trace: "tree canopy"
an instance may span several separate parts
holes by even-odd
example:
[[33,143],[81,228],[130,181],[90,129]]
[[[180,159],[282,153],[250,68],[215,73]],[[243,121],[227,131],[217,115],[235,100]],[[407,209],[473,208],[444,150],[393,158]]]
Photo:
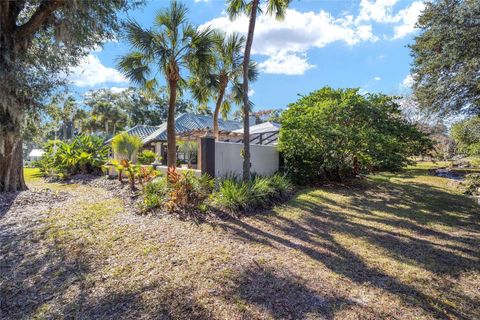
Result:
[[22,125],[27,110],[42,106],[45,98],[60,85],[65,83],[71,67],[77,65],[83,57],[96,47],[108,40],[113,39],[120,25],[118,12],[135,6],[140,1],[116,0],[93,0],[73,1],[51,0],[10,0],[0,2],[0,191],[14,191],[26,189],[23,177],[22,158]]
[[425,134],[404,119],[394,97],[378,94],[360,95],[358,89],[335,89],[325,87],[301,98],[290,106],[283,114],[279,140],[279,149],[284,154],[286,170],[297,182],[306,183],[317,182],[322,179],[337,180],[363,172],[369,172],[377,170],[397,170],[409,162],[408,157],[424,153],[432,148],[432,143]]
[[415,38],[415,42],[411,47],[414,60],[412,72],[415,81],[413,88],[416,96],[422,107],[447,115],[463,113],[469,115],[480,115],[480,1],[470,0],[440,0],[427,3],[424,12],[420,15],[417,25],[421,30],[421,34]]
[[474,117],[467,119],[461,121],[454,124],[451,129],[451,134],[453,138],[457,144],[459,151],[471,156],[480,156],[480,116],[474,116]]

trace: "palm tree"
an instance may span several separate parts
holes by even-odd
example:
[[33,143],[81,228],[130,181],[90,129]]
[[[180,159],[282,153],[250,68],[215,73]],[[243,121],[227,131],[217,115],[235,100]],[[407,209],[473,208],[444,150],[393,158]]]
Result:
[[[219,140],[219,132],[218,119],[221,110],[224,119],[230,111],[232,102],[241,104],[243,95],[242,88],[241,79],[243,72],[243,55],[242,53],[245,42],[244,37],[240,36],[235,32],[227,36],[222,32],[214,32],[212,37],[213,43],[214,59],[208,76],[200,75],[192,78],[192,87],[195,98],[201,102],[206,102],[212,96],[216,101],[213,117],[214,134],[216,139]],[[248,76],[250,81],[256,80],[258,73],[255,63],[250,62]],[[227,90],[229,91],[226,96]]]
[[[167,83],[169,92],[169,104],[167,118],[167,166],[175,170],[176,162],[175,113],[177,94],[186,82],[182,77],[182,70],[187,69],[196,74],[206,73],[212,56],[211,49],[210,28],[199,30],[189,23],[187,19],[187,9],[185,5],[174,0],[169,7],[158,12],[155,19],[154,27],[150,29],[144,29],[135,21],[128,22],[125,28],[127,38],[133,49],[131,53],[120,58],[118,65],[122,72],[134,82],[143,86],[148,90],[153,92],[158,86],[156,76],[157,72],[162,73]],[[155,73],[153,68],[158,68]]]
[[[253,41],[257,12],[259,9],[260,0],[251,0],[251,2],[247,2],[244,0],[229,0],[227,11],[232,20],[242,14],[247,14],[249,17],[249,24],[243,60],[243,105],[244,139],[244,146],[243,155],[244,159],[243,166],[243,179],[247,181],[250,177],[250,154],[249,113],[250,105],[248,95],[248,77],[251,48]],[[284,18],[288,6],[291,0],[266,0],[267,14],[274,14],[276,18],[280,20]]]

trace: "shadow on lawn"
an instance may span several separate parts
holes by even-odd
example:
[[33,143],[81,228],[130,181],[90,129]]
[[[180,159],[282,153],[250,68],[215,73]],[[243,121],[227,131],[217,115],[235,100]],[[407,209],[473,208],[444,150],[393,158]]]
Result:
[[[98,269],[92,268],[91,261],[98,259],[86,250],[88,244],[76,243],[73,238],[63,243],[54,241],[48,245],[45,244],[45,232],[28,228],[9,229],[0,226],[1,241],[0,254],[0,319],[64,318],[69,319],[170,319],[174,318],[211,319],[211,312],[196,301],[192,294],[193,290],[188,287],[165,287],[166,281],[157,278],[149,284],[124,282],[120,280],[114,283],[116,287],[95,288],[106,279],[99,279]],[[146,302],[145,297],[151,295],[150,301]]]
[[[236,277],[236,286],[224,294],[228,302],[240,306],[244,304],[249,305],[255,305],[275,319],[305,319],[312,316],[320,317],[322,319],[332,319],[337,311],[345,307],[351,306],[357,303],[340,297],[323,297],[303,285],[300,279],[296,279],[293,275],[279,275],[275,270],[255,264],[245,270]],[[249,319],[258,319],[260,315],[251,313],[247,310],[243,311],[242,318]]]
[[0,283],[0,315],[8,319],[32,318],[39,307],[63,293],[71,286],[79,282],[88,270],[88,265],[84,263],[88,259],[79,250],[76,255],[68,254],[54,243],[47,246],[42,244],[43,238],[43,232],[39,229],[33,229],[26,221],[26,225],[16,227],[0,225],[1,242],[0,257],[0,273],[2,281]]
[[[479,220],[478,207],[466,197],[449,193],[445,191],[425,184],[413,183],[406,185],[389,182],[377,184],[368,183],[368,188],[340,188],[328,191],[348,197],[347,203],[340,203],[324,196],[319,192],[310,192],[308,197],[291,201],[292,208],[303,210],[304,214],[296,220],[273,214],[266,216],[257,216],[250,220],[236,220],[223,226],[237,236],[250,241],[279,248],[283,246],[301,251],[308,256],[320,262],[332,271],[345,277],[358,284],[374,286],[398,296],[407,304],[413,307],[420,307],[434,318],[450,318],[468,319],[480,312],[477,302],[466,296],[459,296],[452,293],[452,298],[461,300],[467,307],[460,310],[445,302],[445,297],[430,296],[376,268],[368,266],[361,257],[337,241],[334,235],[345,234],[355,239],[360,239],[384,250],[389,256],[397,261],[421,267],[440,276],[447,275],[453,278],[466,271],[480,271],[479,256]],[[461,229],[470,234],[462,236],[432,229],[431,224],[446,225],[454,229]],[[450,288],[445,288],[445,293],[448,298]],[[448,245],[437,241],[449,241]],[[350,213],[341,213],[346,210]]]
[[17,197],[19,193],[18,192],[16,193],[0,193],[0,220],[5,215],[12,205]]

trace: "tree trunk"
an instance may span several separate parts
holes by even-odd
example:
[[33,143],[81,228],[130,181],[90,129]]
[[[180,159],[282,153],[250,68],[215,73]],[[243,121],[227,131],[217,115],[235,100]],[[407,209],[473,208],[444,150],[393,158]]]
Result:
[[260,0],[253,0],[249,20],[249,25],[245,49],[243,64],[243,118],[244,130],[243,171],[243,180],[246,181],[250,179],[250,153],[249,112],[248,81],[248,70],[250,58],[251,46],[252,48],[254,33],[256,20],[257,8]]
[[222,82],[221,85],[218,98],[217,99],[215,108],[214,113],[213,123],[214,129],[213,127],[215,139],[218,141],[219,139],[219,127],[218,122],[220,109],[223,102],[223,99],[226,87]]
[[20,132],[20,123],[22,116],[19,112],[20,108],[16,108],[15,113],[8,107],[3,104],[6,100],[2,99],[0,103],[0,192],[14,192],[28,189],[24,181],[23,168],[23,145]]
[[63,127],[62,125],[63,129],[62,127],[63,131],[63,140],[65,141],[69,140],[67,138],[67,123],[65,122],[63,122]]
[[177,81],[172,79],[169,83],[169,95],[170,93],[169,101],[169,106],[167,118],[167,167],[175,169],[176,167],[176,143],[175,120],[176,103],[177,85]]

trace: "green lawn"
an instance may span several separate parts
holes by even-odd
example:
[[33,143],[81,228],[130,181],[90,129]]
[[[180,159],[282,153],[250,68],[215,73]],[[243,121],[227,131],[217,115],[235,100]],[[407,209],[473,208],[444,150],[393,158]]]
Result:
[[[8,252],[22,248],[22,259],[8,259],[4,250],[0,261],[8,262],[9,268],[0,268],[4,281],[1,285],[2,311],[10,318],[35,318],[184,319],[367,319],[378,318],[401,319],[480,319],[480,207],[472,200],[462,195],[455,182],[427,174],[431,164],[422,164],[399,174],[382,174],[341,186],[336,185],[302,191],[288,203],[269,212],[238,219],[198,224],[180,221],[173,217],[156,217],[134,216],[125,212],[122,200],[112,196],[105,190],[84,186],[48,184],[39,179],[35,170],[26,171],[27,182],[34,188],[40,189],[51,186],[53,190],[67,190],[72,196],[70,200],[49,210],[28,236],[12,240]],[[29,250],[19,245],[25,242],[34,244]]]

